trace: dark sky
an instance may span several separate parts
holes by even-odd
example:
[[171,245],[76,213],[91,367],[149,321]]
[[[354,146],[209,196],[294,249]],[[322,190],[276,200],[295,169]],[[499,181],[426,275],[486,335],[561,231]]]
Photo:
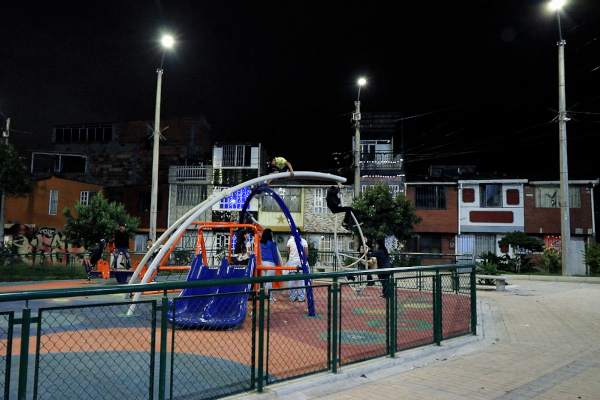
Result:
[[[558,179],[558,124],[551,121],[556,117],[558,105],[557,51],[558,27],[556,16],[547,10],[547,1],[515,0],[436,2],[351,1],[105,1],[100,2],[24,1],[3,4],[0,14],[0,41],[2,45],[0,76],[0,118],[11,117],[12,141],[22,149],[37,149],[49,142],[53,125],[154,119],[156,72],[163,52],[157,43],[163,31],[172,32],[178,43],[164,58],[162,117],[205,115],[217,139],[261,141],[271,155],[287,157],[297,170],[324,170],[333,152],[350,149],[352,133],[350,117],[357,94],[356,78],[363,76],[369,81],[361,92],[362,112],[403,111],[407,173],[430,164],[475,164],[479,170],[517,173],[522,177]],[[600,142],[600,1],[572,0],[561,15],[562,32],[566,42],[566,97],[571,119],[567,126],[570,178],[594,179],[600,176],[599,146]]]

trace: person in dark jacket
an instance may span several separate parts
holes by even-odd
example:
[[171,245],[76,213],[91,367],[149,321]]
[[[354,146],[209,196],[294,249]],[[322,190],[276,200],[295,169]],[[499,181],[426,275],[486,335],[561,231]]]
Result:
[[106,245],[106,241],[103,239],[101,239],[97,247],[93,249],[91,253],[90,254],[90,259],[89,259],[91,267],[94,267],[96,264],[101,258],[104,251],[104,249]]
[[[377,263],[378,269],[384,269],[391,268],[388,251],[385,246],[385,239],[378,239],[375,245],[375,249],[368,252],[367,255],[369,257],[374,257],[377,259]],[[382,284],[382,293],[381,297],[387,298],[391,295],[388,289],[388,280],[389,274],[378,274],[378,278],[379,278]]]
[[346,213],[342,225],[345,229],[349,229],[352,219],[351,213],[354,211],[352,207],[342,207],[340,199],[338,195],[342,186],[338,181],[338,187],[332,186],[327,190],[327,195],[326,200],[328,208],[330,209],[332,213],[339,213],[344,212]]
[[126,268],[131,270],[130,256],[128,252],[129,242],[129,234],[126,230],[127,225],[124,223],[119,224],[119,231],[116,232],[114,237],[115,241],[115,250],[114,255],[113,268],[116,269],[117,267],[117,262],[119,253],[123,253],[123,254],[126,259]]

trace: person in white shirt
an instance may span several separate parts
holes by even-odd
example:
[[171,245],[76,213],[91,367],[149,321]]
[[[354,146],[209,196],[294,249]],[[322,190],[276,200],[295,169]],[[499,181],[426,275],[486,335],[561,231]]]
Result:
[[[287,260],[286,266],[290,266],[301,267],[301,261],[293,234],[287,242],[288,262]],[[296,301],[304,302],[306,290],[303,288],[295,289],[298,287],[304,285],[302,281],[289,281],[290,291],[290,301]],[[303,238],[301,238],[301,243],[306,257],[308,254],[308,242]],[[302,267],[296,271],[291,270],[289,273],[294,274],[302,273]],[[297,231],[299,235],[301,235],[301,231],[298,227]]]

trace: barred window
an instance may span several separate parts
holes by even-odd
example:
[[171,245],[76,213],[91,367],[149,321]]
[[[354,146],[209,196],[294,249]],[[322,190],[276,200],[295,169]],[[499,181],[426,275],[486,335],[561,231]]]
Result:
[[49,215],[57,215],[58,201],[58,190],[50,190],[49,199]]
[[415,207],[418,209],[446,209],[446,187],[442,185],[419,185],[415,187]]
[[199,204],[203,201],[207,199],[207,185],[198,185],[182,184],[177,186],[176,201],[176,206],[195,206]]
[[[279,188],[273,188],[273,191],[279,195],[290,212],[301,212],[301,188],[285,188],[281,187]],[[276,200],[271,196],[263,196],[263,211],[280,211],[280,208]]]
[[442,253],[442,244],[441,235],[437,234],[421,234],[416,237],[417,241],[418,239],[416,250],[417,252],[426,253]]
[[251,146],[243,145],[225,145],[222,149],[223,154],[222,165],[224,167],[246,167],[251,165]]
[[[536,207],[541,208],[560,208],[559,196],[560,198],[560,191],[559,187],[536,187]],[[581,202],[580,187],[569,187],[569,208],[581,208]]]
[[331,213],[327,206],[326,201],[326,197],[327,189],[323,188],[314,189],[314,214],[324,214]]
[[80,194],[80,204],[83,205],[89,205],[90,202],[93,196],[95,196],[96,192],[94,191],[81,191]]
[[502,207],[502,185],[498,184],[480,184],[480,207],[484,207],[488,208],[495,207]]

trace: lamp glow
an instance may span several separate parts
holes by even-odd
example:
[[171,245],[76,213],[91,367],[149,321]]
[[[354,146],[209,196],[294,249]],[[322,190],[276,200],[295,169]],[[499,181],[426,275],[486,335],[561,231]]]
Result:
[[358,85],[361,86],[365,85],[366,83],[366,79],[364,78],[359,78],[358,81]]
[[161,40],[162,45],[167,48],[173,47],[174,41],[173,37],[169,35],[165,35]]
[[564,5],[565,1],[563,0],[552,0],[549,5],[549,7],[553,10],[560,10]]

